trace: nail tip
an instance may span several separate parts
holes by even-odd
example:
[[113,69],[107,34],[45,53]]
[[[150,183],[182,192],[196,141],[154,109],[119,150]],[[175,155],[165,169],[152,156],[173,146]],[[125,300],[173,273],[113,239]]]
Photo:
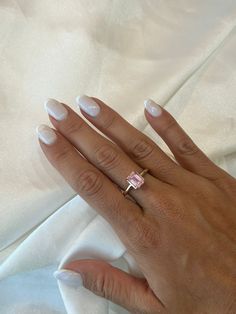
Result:
[[52,99],[51,98],[47,98],[44,102],[44,107],[47,112],[47,108],[48,104]]
[[58,279],[60,272],[61,271],[57,270],[55,271],[54,271],[53,275],[55,279]]
[[46,125],[45,124],[41,124],[37,126],[36,127],[35,129],[37,134],[39,134],[41,128],[46,127]]
[[144,102],[145,109],[149,112],[149,114],[153,116],[153,117],[157,117],[162,113],[162,109],[161,106],[151,99],[146,99]]
[[57,136],[54,129],[53,129],[46,125],[43,124],[36,127],[36,130],[38,137],[44,144],[49,145],[54,144],[57,138]]
[[146,99],[145,98],[144,103],[145,109],[150,101],[150,99]]
[[84,94],[82,95],[80,95],[76,97],[76,102],[78,105],[82,102],[80,101],[86,98],[88,98],[90,97]]
[[39,125],[35,127],[35,130],[38,135],[39,132]]
[[76,98],[76,102],[79,108],[84,112],[92,117],[96,117],[99,113],[100,111],[100,107],[95,100],[90,97],[86,95],[81,95],[83,96],[77,96]]
[[77,96],[75,100],[77,105],[79,104],[81,96]]
[[59,269],[61,270],[56,270],[53,274],[54,278],[62,282],[68,286],[70,286],[74,288],[79,288],[77,287],[83,286],[83,282],[82,277],[79,273],[69,270],[65,269]]
[[59,269],[55,271],[54,270],[53,276],[56,278],[54,279],[61,280],[62,274],[64,273],[68,273],[68,270],[64,269]]
[[49,102],[54,103],[59,103],[59,104],[61,103],[57,100],[53,98],[47,98],[44,102],[44,106],[47,106],[51,103]]

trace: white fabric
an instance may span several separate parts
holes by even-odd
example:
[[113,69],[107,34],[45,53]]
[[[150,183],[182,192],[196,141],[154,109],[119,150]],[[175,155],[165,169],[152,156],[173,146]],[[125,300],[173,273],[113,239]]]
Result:
[[9,314],[41,313],[46,314],[58,313],[83,314],[126,313],[122,309],[82,288],[75,291],[62,285],[58,286],[52,275],[53,271],[69,260],[89,257],[107,260],[127,271],[130,264],[131,272],[141,275],[130,257],[108,223],[100,216],[72,190],[46,159],[39,146],[35,131],[37,124],[49,123],[42,103],[50,96],[67,103],[77,110],[73,102],[77,95],[87,94],[99,97],[108,103],[136,127],[155,140],[169,154],[169,150],[146,122],[143,113],[143,100],[149,97],[157,101],[176,117],[179,123],[214,162],[235,176],[236,172],[236,106],[235,102],[236,70],[235,56],[236,46],[236,2],[232,0],[164,0],[95,1],[89,0],[14,0],[0,0],[0,120],[0,249],[0,313]]

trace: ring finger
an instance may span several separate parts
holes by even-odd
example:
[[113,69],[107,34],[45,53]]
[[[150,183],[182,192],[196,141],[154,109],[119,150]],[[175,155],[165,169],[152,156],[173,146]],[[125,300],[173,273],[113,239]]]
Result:
[[[111,179],[115,183],[123,189],[126,189],[127,185],[125,178],[129,175],[131,171],[136,171],[140,172],[143,169],[127,156],[118,146],[99,134],[93,129],[67,105],[58,102],[54,100],[49,100],[46,104],[46,108],[49,114],[50,120],[57,130],[72,143],[72,144],[87,160],[93,164]],[[167,184],[163,183],[149,174],[145,174],[145,183],[139,190],[131,189],[129,193],[142,207],[148,207],[148,201],[153,199],[150,195],[154,189],[158,189],[159,192],[170,188]]]

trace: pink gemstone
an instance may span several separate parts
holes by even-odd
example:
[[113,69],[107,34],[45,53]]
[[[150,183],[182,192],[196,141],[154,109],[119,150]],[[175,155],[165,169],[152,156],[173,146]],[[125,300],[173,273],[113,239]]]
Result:
[[144,178],[138,173],[133,171],[127,178],[128,183],[130,183],[134,189],[136,189],[140,187],[141,187],[141,186],[144,182]]

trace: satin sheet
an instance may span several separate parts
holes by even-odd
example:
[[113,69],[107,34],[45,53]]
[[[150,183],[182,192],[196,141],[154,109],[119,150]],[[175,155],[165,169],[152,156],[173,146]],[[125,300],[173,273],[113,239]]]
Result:
[[27,314],[31,313],[54,314],[58,313],[83,314],[127,313],[123,309],[95,295],[83,288],[74,290],[56,282],[52,275],[54,271],[68,261],[79,258],[96,258],[105,260],[137,275],[141,275],[138,269],[110,225],[73,191],[45,158],[39,146],[35,130],[38,124],[49,123],[42,104],[48,96],[70,104],[77,111],[74,100],[77,95],[87,94],[99,97],[109,104],[137,128],[152,138],[170,155],[169,150],[146,122],[143,113],[143,100],[150,97],[157,101],[171,113],[199,146],[215,163],[235,176],[236,172],[236,90],[236,64],[235,60],[236,42],[235,34],[236,12],[236,2],[216,0],[201,1],[185,0],[146,1],[140,0],[115,1],[103,0],[49,0],[0,0],[0,7],[0,221],[0,314]]

